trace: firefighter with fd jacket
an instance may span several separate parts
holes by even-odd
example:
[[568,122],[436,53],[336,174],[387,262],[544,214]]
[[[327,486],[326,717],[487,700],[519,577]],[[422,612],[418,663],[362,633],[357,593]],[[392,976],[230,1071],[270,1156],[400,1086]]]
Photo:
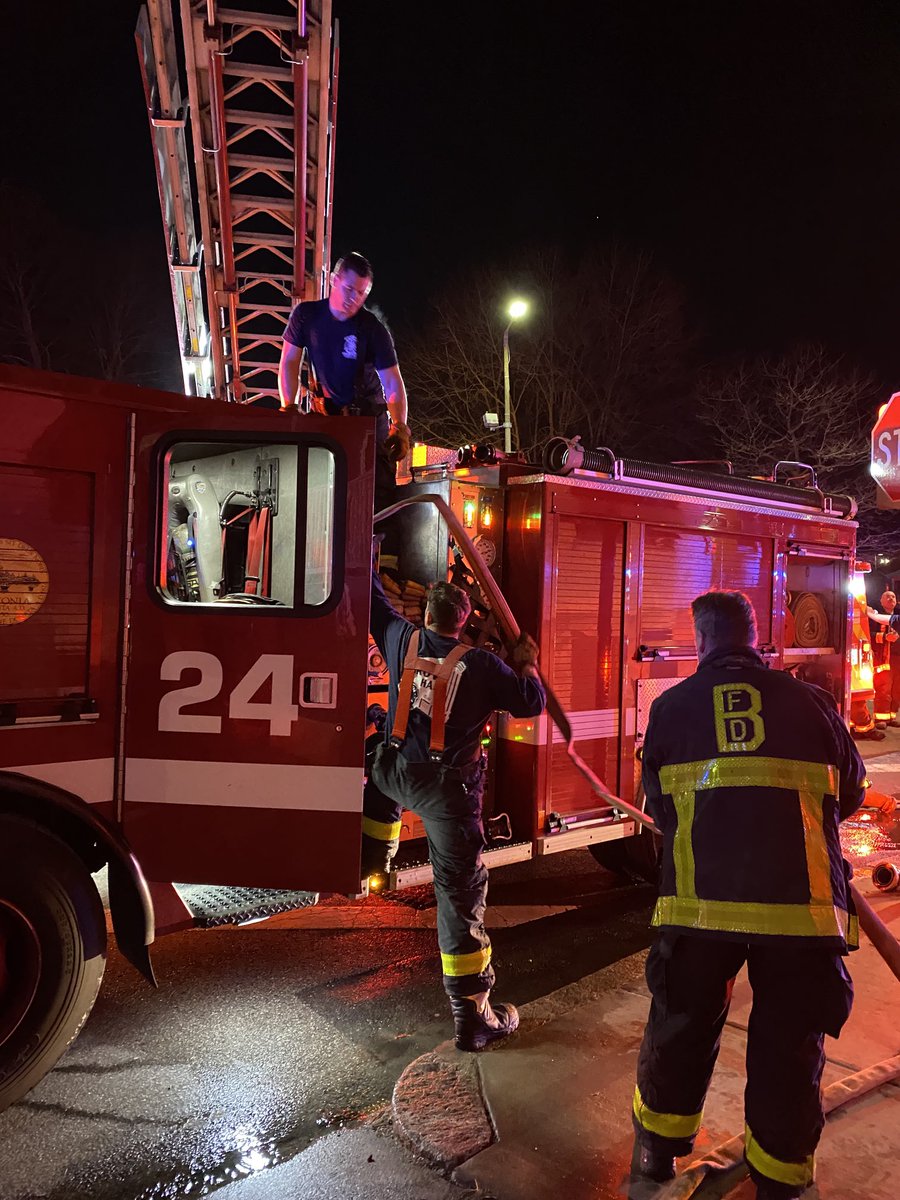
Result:
[[824,1123],[819,1090],[824,1061],[823,1034],[838,1035],[851,1010],[852,984],[841,957],[858,944],[858,931],[838,835],[839,822],[860,808],[864,792],[865,767],[829,694],[766,666],[756,651],[756,620],[750,601],[739,592],[709,592],[692,603],[699,664],[696,674],[665,692],[652,706],[642,758],[647,808],[662,834],[660,893],[652,922],[660,931],[646,963],[652,1005],[639,1056],[633,1115],[637,1138],[636,1173],[653,1181],[674,1177],[674,1158],[690,1153],[698,1129],[736,974],[746,962],[754,1000],[748,1026],[745,1155],[759,1198],[782,1200],[799,1196],[812,1181],[814,1154]]
[[537,646],[524,634],[511,655],[517,672],[487,650],[462,645],[458,640],[471,608],[463,590],[449,583],[437,583],[429,593],[423,630],[394,612],[376,575],[372,579],[371,633],[389,668],[389,704],[385,740],[370,759],[364,801],[362,870],[365,876],[387,870],[399,843],[401,810],[416,812],[424,824],[432,867],[437,908],[437,928],[444,983],[454,1017],[456,1047],[474,1052],[517,1029],[518,1013],[512,1004],[490,1004],[489,994],[494,982],[490,941],[484,926],[488,873],[481,858],[484,839],[481,813],[484,767],[480,741],[486,721],[496,709],[518,717],[537,716],[544,710],[545,694],[536,669]]

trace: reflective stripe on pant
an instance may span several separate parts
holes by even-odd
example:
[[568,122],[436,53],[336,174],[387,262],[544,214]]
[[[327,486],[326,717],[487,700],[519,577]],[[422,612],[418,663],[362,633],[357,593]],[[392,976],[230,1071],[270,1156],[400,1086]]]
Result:
[[437,913],[437,930],[445,991],[452,996],[468,996],[492,989],[495,977],[491,961],[491,943],[484,926],[488,879],[488,873],[480,858],[484,843],[481,815],[481,771],[467,788],[459,779],[449,780],[444,795],[427,798],[417,794],[401,804],[383,794],[370,778],[367,782],[364,797],[364,828],[377,832],[370,822],[379,822],[384,828],[399,820],[403,807],[419,815],[425,828],[433,874]]
[[654,945],[647,960],[647,980],[652,996],[651,1010],[640,1052],[633,1118],[640,1139],[675,1157],[690,1153],[701,1115],[730,1002],[734,977],[746,960],[753,998],[748,1028],[745,1110],[748,1132],[745,1154],[752,1176],[782,1183],[788,1188],[805,1186],[812,1179],[812,1159],[824,1122],[818,1091],[824,1062],[823,1034],[837,1036],[850,1011],[853,990],[840,957],[829,951],[792,942],[786,945],[732,942],[665,931]]
[[374,874],[388,872],[390,864],[398,849],[401,830],[401,808],[382,794],[371,783],[367,783],[364,795],[364,813],[362,827],[361,877],[365,879]]

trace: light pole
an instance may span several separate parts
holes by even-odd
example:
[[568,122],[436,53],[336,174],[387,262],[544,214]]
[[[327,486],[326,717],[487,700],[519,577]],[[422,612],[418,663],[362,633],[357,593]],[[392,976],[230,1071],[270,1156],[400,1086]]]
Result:
[[512,444],[511,405],[509,367],[510,358],[509,343],[509,331],[513,323],[527,314],[528,308],[527,301],[520,299],[513,299],[507,306],[507,314],[510,319],[504,330],[503,337],[504,412],[504,449],[505,453],[511,453]]

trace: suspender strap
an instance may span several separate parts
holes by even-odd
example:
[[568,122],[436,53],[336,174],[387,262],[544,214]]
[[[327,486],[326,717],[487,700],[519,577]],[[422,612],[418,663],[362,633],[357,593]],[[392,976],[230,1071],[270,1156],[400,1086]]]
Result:
[[392,744],[399,745],[405,739],[409,717],[414,676],[418,670],[435,678],[432,702],[430,757],[440,758],[445,748],[446,696],[449,681],[457,664],[471,647],[457,644],[436,670],[434,661],[418,657],[421,641],[421,630],[415,630],[408,641],[391,738]]
[[430,757],[436,759],[442,757],[445,747],[446,698],[449,681],[457,664],[470,648],[459,644],[446,657],[435,677],[432,703]]
[[415,664],[418,659],[418,651],[421,634],[420,630],[413,630],[408,643],[400,685],[394,723],[391,735],[391,742],[397,744],[405,739],[409,715],[413,682],[415,671]]

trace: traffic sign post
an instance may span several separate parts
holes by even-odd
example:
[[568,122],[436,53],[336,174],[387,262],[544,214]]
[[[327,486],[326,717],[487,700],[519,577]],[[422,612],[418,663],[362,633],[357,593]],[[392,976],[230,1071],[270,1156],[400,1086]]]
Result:
[[878,508],[900,509],[900,392],[892,395],[888,403],[882,407],[872,432],[871,447],[870,472],[876,483]]

